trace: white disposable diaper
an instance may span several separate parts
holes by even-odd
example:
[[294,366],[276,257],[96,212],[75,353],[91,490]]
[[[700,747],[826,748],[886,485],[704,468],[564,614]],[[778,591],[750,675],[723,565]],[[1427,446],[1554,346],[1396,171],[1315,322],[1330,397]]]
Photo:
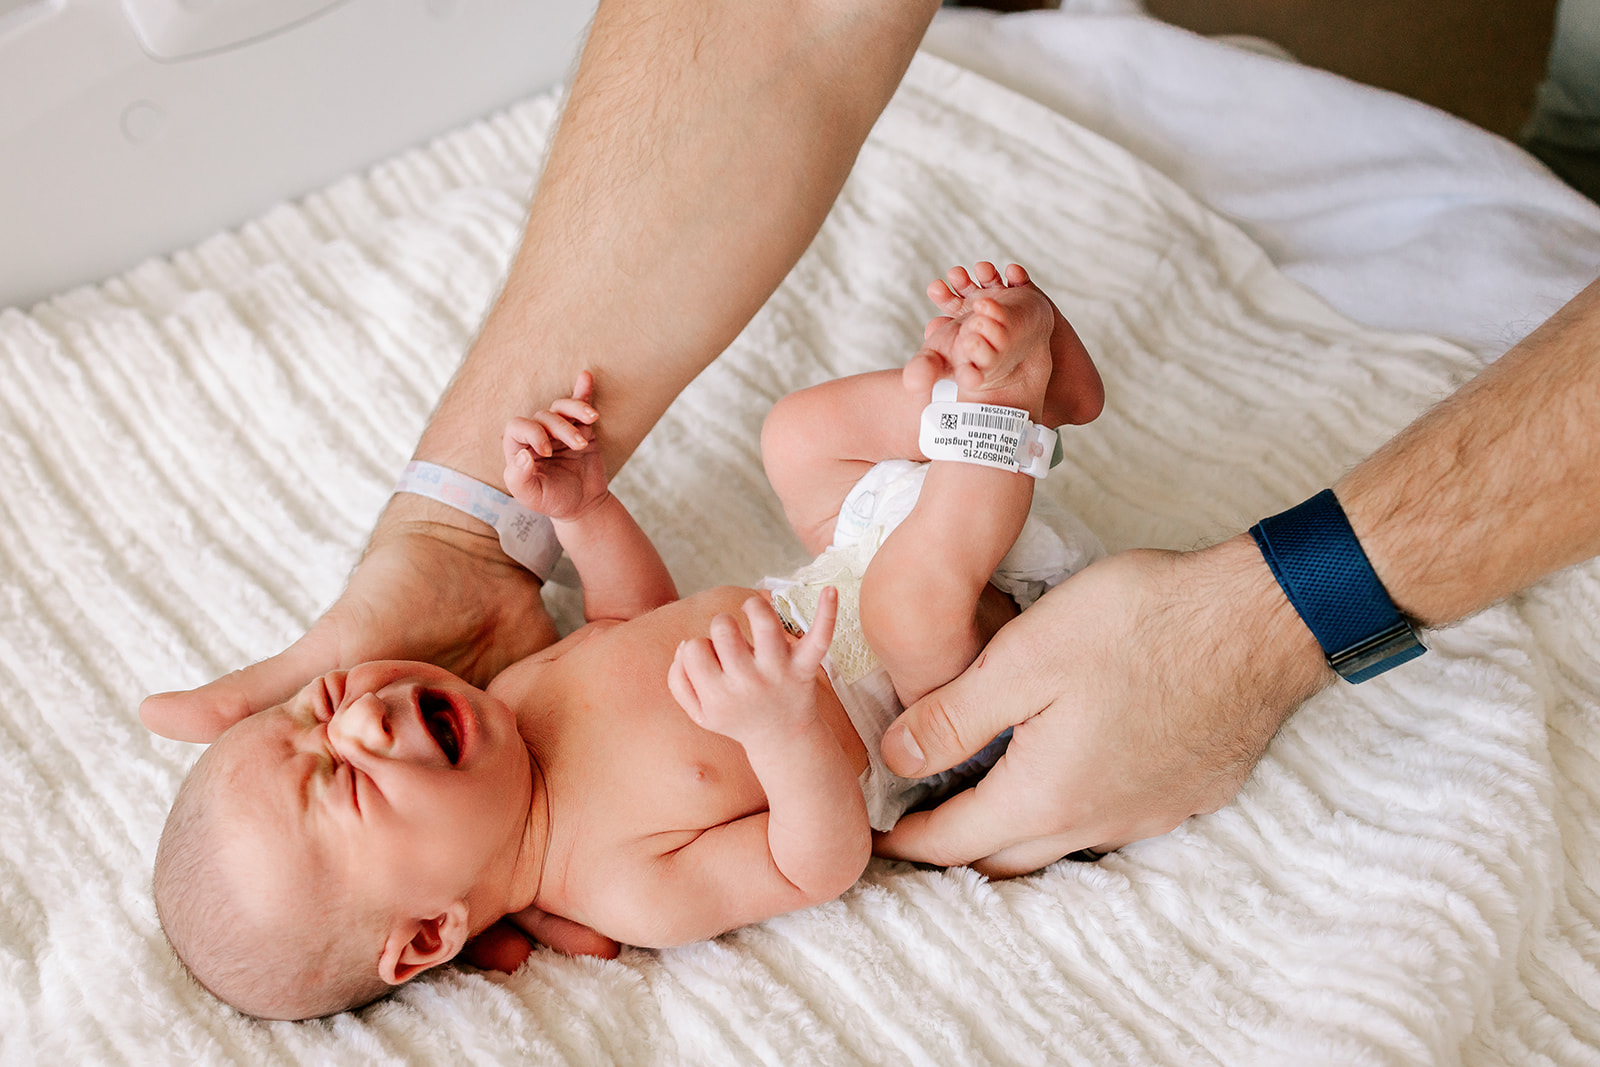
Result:
[[[785,621],[801,631],[809,628],[822,589],[832,584],[839,592],[839,610],[834,636],[823,665],[868,753],[869,763],[860,780],[872,827],[888,831],[908,809],[957,789],[1000,757],[1009,736],[999,739],[961,767],[919,780],[895,776],[882,762],[878,747],[885,730],[902,711],[887,672],[865,641],[860,622],[859,599],[861,580],[871,559],[893,529],[911,513],[930,465],[895,459],[875,465],[853,488],[841,506],[832,543],[819,557],[787,577],[763,579],[761,586],[772,591],[774,608]],[[990,579],[1024,610],[1051,588],[1105,553],[1097,538],[1075,517],[1035,491],[1029,516],[1015,543]]]

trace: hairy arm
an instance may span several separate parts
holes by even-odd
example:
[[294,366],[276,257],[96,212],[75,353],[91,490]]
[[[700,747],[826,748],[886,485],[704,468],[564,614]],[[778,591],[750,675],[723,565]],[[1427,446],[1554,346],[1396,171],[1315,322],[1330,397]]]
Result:
[[1600,554],[1600,284],[1592,284],[1528,338],[1350,472],[1334,488],[1375,568],[1402,612],[1432,627],[1456,620],[1525,587],[1559,568]]
[[873,123],[902,76],[938,4],[931,2],[674,3],[669,0],[609,0],[601,4],[529,216],[524,241],[482,333],[419,444],[418,455],[490,480],[499,474],[495,441],[482,427],[503,425],[514,414],[547,406],[583,368],[591,368],[609,411],[600,441],[612,471],[619,467],[682,388],[736,336],[790,269],[822,223]]
[[[1193,553],[1125,552],[1101,561],[1065,582],[1003,629],[967,673],[910,708],[885,736],[882,754],[897,774],[925,774],[956,764],[1008,724],[1018,726],[1009,752],[978,786],[934,810],[908,816],[877,846],[884,854],[939,863],[967,863],[998,876],[1031,870],[1079,849],[1112,846],[1165,832],[1192,814],[1214,810],[1234,797],[1278,727],[1304,699],[1335,680],[1313,638],[1280,591],[1251,539],[1242,535]],[[1334,486],[1375,569],[1401,611],[1430,627],[1460,619],[1562,567],[1600,554],[1600,283],[1594,284],[1477,378],[1429,411]]]
[[[830,208],[868,132],[895,89],[938,5],[935,0],[796,0],[786,4],[604,0],[596,14],[506,285],[418,444],[415,456],[499,484],[499,430],[514,415],[542,409],[564,393],[581,368],[591,368],[610,409],[600,444],[610,470],[618,469],[679,391],[733,339],[798,259]],[[480,684],[555,636],[540,602],[538,581],[505,558],[490,528],[435,501],[401,493],[386,508],[344,593],[310,630],[284,652],[196,690],[155,695],[140,708],[145,725],[166,736],[208,742],[235,720],[281,702],[321,672],[377,658],[422,658]]]

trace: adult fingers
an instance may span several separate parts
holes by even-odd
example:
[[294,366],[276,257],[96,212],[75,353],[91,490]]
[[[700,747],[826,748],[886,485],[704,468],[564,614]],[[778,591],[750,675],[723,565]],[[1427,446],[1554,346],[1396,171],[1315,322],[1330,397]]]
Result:
[[1006,806],[996,803],[999,780],[985,788],[983,783],[954,795],[935,808],[904,815],[891,830],[874,838],[873,851],[880,856],[944,866],[966,865],[1014,845],[1022,839]]
[[210,743],[231,725],[257,712],[286,701],[313,679],[339,666],[335,655],[310,633],[278,655],[233,672],[195,689],[160,693],[145,698],[139,708],[140,721],[153,732],[182,742]]
[[1096,851],[1110,851],[1106,847],[1080,845],[1081,834],[1060,834],[1046,837],[1009,846],[971,864],[974,869],[995,880],[1019,876],[1045,867],[1067,855],[1091,846]]
[[1025,873],[1074,851],[1095,846],[1095,831],[1067,830],[1058,833],[1044,832],[1041,822],[1060,823],[1056,813],[1040,809],[1049,802],[1040,798],[1039,784],[1002,757],[983,780],[930,810],[907,814],[888,833],[875,837],[874,851],[881,856],[946,866],[971,864],[984,873],[997,872],[1002,876]]
[[883,758],[893,772],[904,777],[918,777],[947,770],[978,752],[1005,728],[1020,723],[1040,711],[1040,705],[1018,694],[1006,683],[1018,670],[1004,655],[1004,630],[982,655],[957,678],[923,697],[901,714],[884,734],[880,745]]

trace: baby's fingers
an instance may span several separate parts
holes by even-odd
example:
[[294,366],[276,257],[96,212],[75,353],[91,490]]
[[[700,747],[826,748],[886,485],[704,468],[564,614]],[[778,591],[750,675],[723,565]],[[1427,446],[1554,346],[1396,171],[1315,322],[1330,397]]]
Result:
[[525,450],[530,450],[540,456],[549,457],[553,451],[548,433],[543,426],[531,419],[519,416],[509,420],[502,437],[503,452],[508,468],[517,464],[517,455]]
[[732,615],[723,612],[712,619],[709,627],[710,643],[723,673],[736,677],[747,676],[754,666],[753,650]]
[[591,402],[593,398],[594,386],[593,374],[585,369],[577,374],[571,398],[575,400],[586,403]]
[[586,402],[575,398],[563,398],[552,403],[549,410],[573,422],[590,425],[597,421],[599,417],[598,411]]
[[668,689],[682,708],[696,723],[701,723],[703,711],[699,696],[692,681],[689,676],[683,660],[684,645],[680,645],[669,669],[668,678]]
[[754,655],[758,663],[786,663],[789,658],[789,644],[784,627],[771,605],[764,599],[758,596],[752,596],[744,602],[743,609],[750,622]]
[[820,665],[830,646],[837,619],[838,601],[838,592],[835,587],[829,586],[823,589],[820,595],[817,610],[811,626],[794,651],[795,665],[810,673]]
[[[592,432],[585,425],[576,425],[565,417],[552,410],[538,412],[534,417],[534,421],[546,431],[548,435],[574,451],[579,451],[585,448],[592,437]],[[541,453],[548,456],[549,452]]]

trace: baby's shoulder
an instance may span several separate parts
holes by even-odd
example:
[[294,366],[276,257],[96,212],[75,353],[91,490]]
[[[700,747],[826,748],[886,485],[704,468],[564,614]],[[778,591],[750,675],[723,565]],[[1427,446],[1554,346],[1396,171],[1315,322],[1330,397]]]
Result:
[[601,620],[586,623],[565,637],[525,657],[524,662],[540,663],[556,660],[580,647],[592,638],[620,624],[618,620]]

